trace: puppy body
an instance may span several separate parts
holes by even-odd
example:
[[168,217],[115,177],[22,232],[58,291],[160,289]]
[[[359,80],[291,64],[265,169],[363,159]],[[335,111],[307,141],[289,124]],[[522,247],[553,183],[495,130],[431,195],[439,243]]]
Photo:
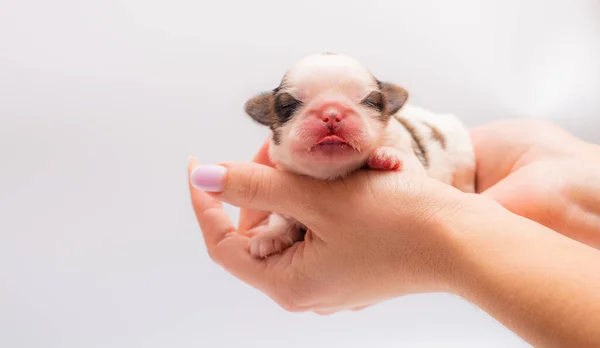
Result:
[[[454,186],[464,192],[475,193],[475,159],[474,150],[469,131],[456,115],[437,113],[407,103],[394,117],[402,124],[402,138],[407,138],[407,131],[413,139],[411,143],[414,155],[430,177]],[[417,149],[419,140],[423,146],[423,150]]]
[[[270,160],[283,170],[324,180],[338,179],[366,166],[378,170],[400,170],[418,175],[426,175],[454,186],[465,192],[475,192],[475,162],[473,149],[468,131],[455,115],[439,114],[406,103],[409,94],[399,86],[378,80],[357,61],[348,56],[331,54],[320,54],[304,58],[289,70],[277,88],[251,98],[245,105],[245,111],[256,121],[271,128],[272,134],[269,149]],[[250,241],[250,253],[262,258],[281,251],[303,238],[305,227],[293,218],[272,213],[267,222]]]

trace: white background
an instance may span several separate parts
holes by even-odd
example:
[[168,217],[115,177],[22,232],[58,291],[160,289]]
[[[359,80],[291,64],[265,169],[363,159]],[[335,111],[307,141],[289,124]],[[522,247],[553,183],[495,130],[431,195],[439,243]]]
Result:
[[380,78],[399,83],[411,91],[411,102],[435,111],[456,113],[470,126],[501,118],[526,116],[553,119],[587,140],[600,143],[600,4],[597,0],[411,1],[302,1],[102,0],[0,0],[0,347],[397,347],[401,346],[520,347],[528,346],[475,306],[452,296],[440,294],[409,296],[356,313],[344,313],[326,317],[286,313],[260,293],[233,278],[209,260],[189,203],[186,176],[188,154],[207,162],[249,159],[268,133],[242,113],[242,102],[255,93],[275,87],[288,67],[303,56],[324,51],[347,53],[359,59]]

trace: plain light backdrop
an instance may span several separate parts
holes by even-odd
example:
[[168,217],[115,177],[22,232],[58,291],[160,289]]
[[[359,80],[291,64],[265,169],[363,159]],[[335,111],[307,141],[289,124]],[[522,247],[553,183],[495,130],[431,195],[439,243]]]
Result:
[[184,0],[0,0],[0,348],[32,347],[208,347],[527,347],[522,341],[476,307],[456,297],[443,294],[408,296],[358,312],[326,316],[286,313],[265,296],[232,277],[209,260],[189,202],[186,173],[187,157],[192,154],[204,162],[249,160],[268,133],[243,114],[242,105],[253,94],[275,87],[288,67],[305,55],[326,51],[352,54],[381,78],[401,84],[411,91],[411,102],[435,111],[456,113],[470,126],[510,117],[550,118],[587,140],[600,143],[600,4],[597,0],[399,1],[390,0],[222,1]]

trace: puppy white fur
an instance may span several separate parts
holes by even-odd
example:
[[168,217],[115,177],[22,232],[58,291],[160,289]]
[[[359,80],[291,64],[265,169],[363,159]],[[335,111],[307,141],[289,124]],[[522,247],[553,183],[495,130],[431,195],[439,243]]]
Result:
[[[277,88],[257,95],[246,102],[244,111],[256,121],[269,127],[272,131],[269,149],[270,160],[280,169],[324,180],[337,179],[365,166],[373,169],[412,171],[419,175],[426,175],[456,187],[464,192],[475,192],[475,157],[469,133],[460,120],[453,115],[435,113],[406,103],[409,93],[400,86],[376,79],[367,69],[354,59],[345,55],[325,53],[308,56],[295,64],[285,75]],[[263,257],[280,252],[302,238],[306,228],[293,218],[272,213],[263,229],[251,239],[249,248],[252,256]]]

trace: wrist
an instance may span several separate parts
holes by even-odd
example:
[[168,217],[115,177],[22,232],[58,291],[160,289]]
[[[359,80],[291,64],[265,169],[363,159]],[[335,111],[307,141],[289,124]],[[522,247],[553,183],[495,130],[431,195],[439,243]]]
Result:
[[513,220],[517,219],[527,220],[512,213],[493,200],[477,195],[469,195],[468,199],[461,206],[452,219],[448,220],[439,227],[443,230],[445,254],[448,256],[445,262],[446,267],[442,268],[443,272],[438,275],[445,287],[445,291],[462,297],[468,300],[472,300],[470,294],[474,292],[474,285],[478,282],[477,275],[484,274],[496,263],[501,263],[510,247],[510,243],[507,238],[509,231],[515,228]]
[[472,265],[480,257],[481,247],[476,245],[476,237],[481,237],[481,229],[486,230],[495,224],[493,220],[504,214],[513,215],[496,202],[476,194],[459,193],[462,197],[453,205],[447,204],[448,209],[441,210],[430,220],[432,225],[423,230],[433,232],[428,239],[433,242],[426,248],[429,255],[425,263],[430,267],[425,273],[432,276],[425,279],[429,280],[425,286],[425,291],[432,292],[446,292],[461,296],[465,293],[465,285],[473,281],[470,277]]

